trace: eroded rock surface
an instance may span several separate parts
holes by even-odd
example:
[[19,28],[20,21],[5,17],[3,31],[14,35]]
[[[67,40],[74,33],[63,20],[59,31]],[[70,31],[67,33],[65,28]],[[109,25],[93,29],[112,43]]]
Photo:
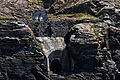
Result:
[[[34,24],[32,24],[32,23],[30,24],[29,22],[29,25],[35,25],[34,27],[33,26],[31,26],[32,30],[34,31],[35,34],[41,34],[39,35],[41,37],[37,39],[40,39],[45,49],[43,50],[46,52],[48,51],[49,52],[49,56],[47,55],[48,56],[48,60],[49,60],[47,66],[48,66],[48,70],[51,70],[53,73],[48,74],[52,77],[53,80],[56,80],[57,79],[69,80],[69,79],[81,79],[81,80],[88,80],[88,79],[93,79],[94,80],[100,79],[100,80],[116,80],[119,79],[118,75],[119,76],[119,28],[117,28],[118,26],[116,27],[111,26],[109,28],[110,29],[110,32],[108,31],[110,33],[108,38],[109,42],[110,49],[108,49],[106,48],[107,45],[106,45],[106,42],[107,40],[106,39],[106,32],[107,31],[105,26],[106,26],[105,23],[101,23],[98,26],[94,26],[94,24],[93,23],[81,23],[81,24],[78,24],[73,27],[72,27],[72,25],[70,26],[70,28],[67,28],[68,29],[68,32],[66,32],[61,34],[62,25],[64,25],[63,23],[58,23],[59,21],[55,21],[56,23],[58,23],[58,24],[53,23],[54,21],[47,21],[46,24],[44,22],[34,22]],[[42,31],[38,33],[37,28],[38,26],[41,26],[41,28],[38,28],[42,30],[42,28],[44,27],[44,29],[46,31],[46,30],[51,30],[51,28],[54,33],[52,34],[53,37],[55,37],[54,39],[52,37],[48,37],[49,35],[46,35],[46,33],[45,34],[43,34],[43,31]],[[64,41],[63,40],[59,42],[59,41],[56,42],[56,40],[57,39],[56,36],[60,35],[59,36],[62,36],[64,38]],[[56,31],[54,32],[54,26],[52,26],[52,24],[55,24],[56,28],[58,32],[60,30],[60,34],[57,32]],[[65,48],[62,47],[63,45],[60,46],[60,45],[55,45],[55,44],[63,43],[63,44],[66,44],[66,47]],[[49,26],[49,29],[45,28],[49,22],[51,23],[51,25]],[[73,24],[78,23],[74,21],[71,22]],[[59,24],[61,25],[61,29],[59,29],[59,27],[58,26]],[[59,65],[59,66],[56,66],[55,64]],[[35,29],[35,26],[36,26],[36,29]],[[61,75],[64,75],[64,76],[61,76]],[[65,26],[69,24],[67,24]],[[55,33],[57,33],[56,35]],[[63,35],[65,35],[64,37]],[[59,38],[58,40],[60,40]],[[66,28],[66,27],[63,27]],[[115,48],[112,48],[115,47]],[[48,53],[45,53],[48,54]],[[44,26],[43,25],[44,24]],[[53,44],[54,43],[54,45]]]
[[[106,80],[115,80],[119,79],[118,74],[119,76],[119,58],[118,60],[119,52],[119,33],[120,28],[116,28],[112,26],[111,26],[107,28],[107,26],[102,29],[103,32],[100,32],[99,34],[95,34],[97,33],[93,31],[95,30],[99,32],[100,31],[102,27],[98,26],[93,28],[89,25],[83,24],[78,24],[80,25],[76,25],[74,31],[72,28],[70,32],[70,34],[69,32],[65,38],[67,43],[66,50],[67,48],[69,55],[70,53],[73,59],[74,68],[72,72],[75,75],[70,75],[67,77],[74,79],[79,79],[88,80],[88,78],[95,80],[97,79]],[[88,73],[92,75],[87,75]],[[89,77],[92,76],[94,77]],[[107,32],[108,30],[108,34]],[[113,36],[114,34],[114,38]],[[100,29],[97,29],[98,28]],[[114,40],[115,39],[117,40]]]
[[0,4],[1,2],[0,7],[0,16],[3,17],[9,17],[7,18],[12,17],[22,19],[29,19],[31,15],[33,12],[34,11],[37,9],[42,9],[43,8],[41,4],[43,3],[41,1],[40,3],[36,1],[35,3],[34,1],[32,2],[29,0],[0,0]]
[[64,37],[72,26],[73,26],[73,22],[75,21],[69,20],[61,20],[57,19],[59,20],[53,20],[55,19],[51,20],[53,19],[43,22],[38,22],[28,21],[27,23],[30,27],[35,35],[35,36],[40,37]]
[[1,23],[0,26],[0,45],[0,78],[2,80],[35,80],[41,80],[39,79],[45,80],[49,80],[49,78],[47,76],[47,70],[43,63],[45,59],[45,57],[43,53],[42,48],[39,42],[37,42],[33,33],[29,27],[27,25],[19,23]]
[[[120,10],[118,6],[116,6],[116,2],[113,0],[108,0],[110,1],[104,0],[71,0],[67,1],[67,2],[63,4],[64,3],[60,3],[58,2],[54,3],[54,7],[53,5],[49,11],[51,13],[59,14],[63,13],[61,14],[65,14],[68,13],[66,14],[71,13],[87,13],[95,16],[99,16],[103,14],[107,13],[112,16],[114,15],[115,17],[116,13],[118,16],[120,12]],[[116,20],[118,20],[117,18]]]

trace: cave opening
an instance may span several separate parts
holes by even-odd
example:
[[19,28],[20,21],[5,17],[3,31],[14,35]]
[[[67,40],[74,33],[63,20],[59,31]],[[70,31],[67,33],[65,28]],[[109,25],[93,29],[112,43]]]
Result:
[[62,66],[59,60],[57,59],[55,59],[51,62],[50,69],[53,73],[60,74],[62,70]]

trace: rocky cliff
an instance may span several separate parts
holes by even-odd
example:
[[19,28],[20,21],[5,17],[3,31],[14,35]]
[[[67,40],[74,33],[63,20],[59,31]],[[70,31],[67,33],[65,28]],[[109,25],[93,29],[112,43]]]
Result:
[[36,40],[34,35],[32,31],[27,25],[20,23],[1,23],[0,26],[0,59],[0,79],[3,80],[7,79],[8,80],[39,80],[41,79],[46,80],[50,79],[47,76],[47,70],[43,63],[45,60],[46,59],[43,53],[42,48],[40,45],[40,43]]
[[[78,23],[78,22],[79,21],[62,20],[56,20],[55,19],[55,24],[53,19],[49,21],[43,22],[40,22],[28,23],[35,34],[41,34],[35,36],[39,36],[38,40],[41,41],[43,46],[44,46],[43,49],[48,57],[47,58],[48,64],[47,66],[50,71],[49,75],[51,76],[53,80],[60,79],[66,80],[73,79],[78,80],[76,79],[87,80],[91,79],[94,80],[98,80],[96,79],[105,80],[115,80],[119,79],[119,34],[119,28],[116,28],[119,26],[110,26],[107,30],[107,25],[104,24],[106,23],[100,23],[96,26],[93,25],[97,22],[97,20],[89,22],[88,21],[90,20],[86,20],[87,23],[82,22],[82,20],[80,21],[79,22],[81,24],[77,24],[73,28],[71,24],[68,28],[69,23],[73,24]],[[49,25],[45,25],[43,26],[44,23],[47,24],[50,22],[51,24],[48,30],[47,26]],[[52,37],[46,34],[50,32],[50,34],[52,30]],[[64,29],[68,31],[66,31],[62,30],[64,32],[60,32],[64,25]],[[37,29],[37,26],[41,30],[40,33]],[[44,33],[46,29],[48,32]],[[62,37],[62,39],[60,38],[56,38],[58,37]],[[65,76],[60,76],[60,75],[64,75]],[[33,24],[34,26],[30,25]],[[55,25],[53,26],[52,26],[53,24]],[[90,23],[93,22],[95,23]],[[58,27],[61,26],[60,28]],[[57,30],[58,32],[55,31]]]
[[16,18],[29,19],[33,11],[37,9],[43,9],[43,8],[42,4],[44,3],[40,2],[36,1],[36,2],[28,0],[0,0],[0,4],[1,2],[0,7],[0,16],[3,17],[12,17]]
[[[85,1],[79,0],[67,0],[58,0],[57,3],[53,0],[45,0],[42,2],[46,8],[53,5],[50,10],[54,10],[54,13],[58,14],[61,13],[73,12],[81,12],[81,11],[89,13],[94,13],[93,16],[99,12],[100,14],[105,13],[107,8],[107,12],[110,15],[114,14],[112,18],[106,18],[99,20],[81,20],[53,19],[49,19],[46,21],[37,22],[35,21],[26,20],[23,22],[17,21],[5,23],[3,22],[0,23],[0,80],[62,80],[116,80],[120,80],[120,54],[119,56],[120,50],[120,32],[119,25],[120,27],[119,21],[120,17],[119,12],[119,8],[114,6],[113,0],[108,1],[104,0],[83,0]],[[24,0],[1,0],[0,9],[0,15],[4,17],[13,17],[18,18],[25,19],[29,18],[32,12],[37,8],[41,9],[44,7],[39,6],[40,0],[35,1],[31,0],[26,1]],[[51,2],[48,5],[47,2]],[[111,8],[111,4],[113,8]]]

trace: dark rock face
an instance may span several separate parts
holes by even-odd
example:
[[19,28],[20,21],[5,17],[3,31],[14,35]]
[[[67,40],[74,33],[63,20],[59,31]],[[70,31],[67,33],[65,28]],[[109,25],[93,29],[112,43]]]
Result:
[[[73,59],[74,68],[71,75],[68,76],[68,80],[72,78],[73,79],[89,80],[88,79],[88,78],[94,80],[100,79],[105,80],[116,80],[120,79],[118,76],[119,76],[119,42],[119,28],[111,27],[108,28],[108,34],[103,32],[101,36],[100,32],[98,38],[96,36],[96,39],[94,39],[95,37],[94,33],[92,34],[91,32],[87,26],[88,25],[82,24],[80,24],[74,27],[77,28],[76,31],[71,30],[66,36],[69,36],[69,38],[67,37],[65,37],[65,39],[69,39],[66,48],[67,49],[69,54],[71,54],[71,55]],[[101,30],[104,32],[104,30],[107,31],[106,29]],[[92,29],[92,28],[90,29],[91,31]],[[68,35],[70,34],[71,36]],[[98,39],[98,41],[96,40]],[[89,73],[89,77],[88,75]],[[117,40],[114,40],[115,39]]]
[[[87,80],[89,79],[94,80],[115,80],[119,79],[119,42],[119,29],[115,27],[110,27],[110,32],[108,31],[111,34],[107,34],[109,35],[109,43],[110,49],[106,49],[106,37],[104,33],[104,31],[107,31],[104,26],[95,27],[95,30],[101,30],[102,27],[103,32],[100,32],[99,35],[99,39],[94,32],[93,34],[94,30],[90,25],[86,24],[79,24],[74,27],[76,28],[72,30],[72,25],[69,27],[68,26],[69,24],[63,22],[62,23],[62,19],[60,23],[60,21],[49,21],[51,20],[44,22],[28,22],[28,23],[32,29],[35,35],[40,37],[47,37],[52,35],[52,37],[64,37],[65,45],[66,43],[66,48],[62,51],[53,51],[57,53],[55,54],[59,54],[63,56],[61,57],[58,55],[57,56],[56,60],[54,62],[54,57],[52,57],[57,55],[50,56],[53,58],[53,62],[51,61],[49,62],[53,65],[50,65],[50,71],[51,69],[54,73],[58,73],[58,75],[54,76],[54,74],[50,75],[53,80],[61,79],[66,80],[74,79]],[[46,38],[45,39],[49,42],[45,44],[53,44]],[[64,21],[69,23],[69,20],[63,20]],[[68,32],[64,32],[64,30],[68,29]],[[59,66],[57,66],[53,63],[59,64]],[[73,21],[72,21],[71,24],[72,24],[76,23]],[[67,26],[66,28],[65,26],[62,30],[63,25]],[[50,35],[49,33],[51,33],[51,31],[54,32]],[[65,76],[60,76],[61,74]],[[47,25],[49,24],[50,26]],[[52,50],[52,45],[51,48]],[[35,26],[32,26],[33,25]],[[71,28],[71,31],[70,29]],[[39,30],[41,31],[38,31]],[[56,32],[57,31],[59,32]],[[61,59],[58,59],[59,58]],[[59,68],[56,68],[57,67]]]
[[110,46],[112,53],[112,57],[116,64],[116,66],[118,69],[119,71],[120,69],[120,62],[119,64],[120,58],[120,54],[119,56],[120,52],[120,48],[119,45],[120,37],[118,32],[117,35],[115,30],[113,33],[111,30],[109,34],[111,35],[110,38]]
[[44,8],[48,8],[57,0],[43,0],[43,2]]
[[[53,73],[50,77],[54,80],[108,80],[119,80],[120,78],[120,71],[119,73],[120,67],[120,46],[119,48],[120,42],[120,29],[115,27],[109,26],[109,28],[106,26],[102,27],[103,32],[98,33],[100,34],[95,33],[94,29],[95,28],[95,30],[100,31],[101,25],[99,29],[95,27],[94,28],[89,26],[89,25],[82,24],[75,26],[75,29],[70,27],[72,27],[74,23],[74,21],[68,20],[49,20],[45,22],[38,22],[28,21],[27,23],[30,27],[30,29],[27,25],[18,23],[17,24],[13,23],[4,23],[0,24],[0,80],[50,80],[47,73],[47,69],[44,63],[46,59],[45,55],[44,55],[42,50],[41,45],[36,39],[35,36],[40,37],[41,40],[44,41],[45,45],[48,44],[45,49],[47,54],[47,51],[52,51],[50,55],[48,57],[50,63],[50,69]],[[73,7],[73,5],[69,6],[66,4],[67,7],[63,9],[60,8],[56,13],[61,13],[70,12],[69,10],[75,9],[74,10],[74,12],[84,11],[92,14],[96,14],[105,6],[111,6],[107,3],[101,2],[94,0],[91,2],[87,1],[87,2],[81,4],[81,0],[76,0],[76,2],[79,1],[77,5]],[[6,13],[11,13],[8,16],[14,16],[14,15],[20,18],[27,18],[26,14],[21,8],[17,9],[18,5],[12,5],[12,3],[11,3],[6,6],[1,6],[4,7],[4,11],[9,11]],[[57,48],[53,49],[54,47],[58,47],[59,44],[54,44],[55,42],[59,43],[63,43],[60,47],[64,47],[64,41],[67,47],[63,50],[63,48],[60,50],[56,50],[60,48]],[[50,2],[46,7],[50,6],[54,1],[50,0],[51,4]],[[119,12],[118,11],[116,15],[116,20],[120,18],[118,16]],[[8,15],[6,14],[1,13],[4,17]],[[62,39],[60,38],[51,38],[54,37],[62,37]],[[113,9],[107,9],[107,13],[108,11]],[[54,77],[54,73],[58,74]],[[3,8],[0,8],[1,12]],[[12,13],[12,10],[16,12]],[[79,9],[77,8],[83,8],[81,9],[77,10]],[[23,14],[21,16],[21,13],[25,13]],[[41,38],[43,37],[48,37],[46,38]],[[110,0],[110,4],[112,0]],[[110,13],[111,15],[114,13]],[[20,13],[17,12],[22,12]]]
[[51,37],[64,37],[72,26],[73,26],[73,22],[75,21],[69,20],[47,20],[49,21],[41,22],[35,22],[29,21],[31,22],[27,21],[29,22],[27,23],[30,27],[35,35],[35,36],[40,37],[46,37],[44,36],[48,37],[46,36]]
[[[72,26],[74,23],[74,21],[66,20],[57,21],[55,20],[56,21],[36,22],[26,22],[31,26],[32,30],[26,25],[25,24],[17,23],[18,24],[12,23],[4,23],[0,24],[0,43],[1,43],[0,47],[1,51],[0,58],[0,79],[2,80],[6,79],[13,80],[49,80],[50,78],[48,77],[46,65],[45,67],[44,62],[46,59],[42,51],[41,44],[35,39],[34,32],[35,34],[43,39],[45,39],[41,37],[47,37],[45,41],[47,42],[48,41],[51,47],[52,42],[47,39],[49,35],[49,31],[45,33],[44,32],[37,32],[37,29],[42,30],[40,31],[45,30],[48,28],[52,29],[54,33],[52,35],[53,37],[60,36],[64,37],[65,45],[66,43],[66,48],[62,51],[57,51],[57,50],[51,53],[51,54],[52,56],[47,57],[50,58],[50,70],[53,71],[53,74],[49,76],[54,80],[60,79],[67,80],[75,79],[84,80],[92,79],[93,80],[99,80],[97,79],[104,80],[115,80],[119,79],[119,72],[120,68],[119,63],[119,33],[120,32],[119,28],[114,27],[110,26],[109,29],[106,30],[106,27],[94,27],[98,31],[102,28],[103,33],[101,31],[97,37],[97,34],[93,33],[94,30],[92,26],[91,26],[87,24],[81,24],[75,25],[73,28]],[[68,32],[63,33],[62,31],[63,29],[67,30],[68,28]],[[111,49],[108,49],[106,40],[107,41],[109,42],[109,48]],[[54,76],[54,73],[56,73],[59,75]],[[104,31],[109,31],[107,33],[105,32],[104,34]],[[58,54],[56,55],[52,54],[53,53]],[[59,31],[60,29],[60,33],[58,33]],[[71,23],[72,25],[68,24]],[[32,32],[33,29],[34,33]],[[104,36],[107,35],[108,33],[108,36]],[[47,25],[49,24],[50,26]],[[58,41],[60,44],[59,40]],[[60,76],[63,75],[65,76]]]
[[19,23],[20,24],[10,23],[3,23],[1,24],[0,25],[0,58],[0,79],[3,80],[36,80],[40,80],[40,79],[44,80],[48,80],[47,73],[45,72],[47,72],[46,68],[43,63],[45,59],[45,57],[42,51],[42,49],[39,42],[36,41],[34,37],[35,37],[33,33],[29,27],[27,25]]
[[[22,53],[17,53],[12,56],[13,57],[3,58],[1,56],[0,60],[1,64],[0,62],[0,73],[1,73],[0,77],[1,75],[0,79],[3,80],[7,79],[10,80],[40,80],[37,78],[40,78],[44,80],[48,80],[49,79],[45,76],[43,75],[46,75],[41,72],[43,72],[41,68],[37,65],[35,65],[36,63],[34,59],[28,58],[28,56],[26,52],[20,52]],[[39,68],[41,69],[38,69]]]
[[12,23],[2,23],[4,24],[0,24],[0,37],[1,35],[0,40],[0,44],[1,42],[0,47],[1,51],[1,55],[8,55],[6,54],[10,55],[14,54],[16,52],[21,50],[25,47],[31,46],[30,45],[30,44],[32,41],[32,33],[31,33],[28,31],[26,30],[28,30],[27,27],[23,26],[20,26],[16,24]]
[[64,4],[55,3],[53,7],[50,7],[52,8],[48,11],[51,13],[59,14],[63,13],[61,14],[72,13],[87,13],[95,16],[99,16],[103,14],[107,13],[112,16],[113,15],[117,14],[116,13],[117,8],[116,7],[118,6],[115,6],[115,1],[113,0],[105,1],[107,0],[76,0],[74,1],[70,0]]

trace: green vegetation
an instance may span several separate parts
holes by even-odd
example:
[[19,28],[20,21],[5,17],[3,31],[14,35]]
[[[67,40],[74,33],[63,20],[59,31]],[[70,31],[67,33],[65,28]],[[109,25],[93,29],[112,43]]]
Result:
[[73,26],[71,29],[73,32],[75,30]]
[[93,32],[96,33],[94,34],[98,36],[99,34],[99,32],[94,29]]
[[98,22],[94,25],[99,25],[97,26],[101,25],[101,22]]
[[73,14],[60,14],[58,15],[48,14],[49,19],[50,18],[54,18],[67,19],[80,20],[85,19],[94,20],[98,19],[98,18],[86,13],[77,13]]
[[13,17],[0,17],[0,20],[9,20],[13,19]]
[[99,31],[98,31],[95,29],[96,25],[95,23],[93,26],[93,32],[97,37],[99,35]]
[[12,20],[16,20],[12,17],[0,17],[0,19],[1,21],[12,22]]

